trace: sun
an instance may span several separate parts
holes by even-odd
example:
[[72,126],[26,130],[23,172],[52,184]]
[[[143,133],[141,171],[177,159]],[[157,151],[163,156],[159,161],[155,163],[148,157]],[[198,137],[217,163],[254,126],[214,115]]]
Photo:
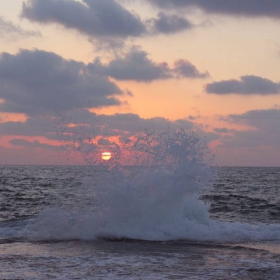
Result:
[[112,155],[110,152],[103,152],[102,155],[102,159],[105,161],[107,161],[111,159]]

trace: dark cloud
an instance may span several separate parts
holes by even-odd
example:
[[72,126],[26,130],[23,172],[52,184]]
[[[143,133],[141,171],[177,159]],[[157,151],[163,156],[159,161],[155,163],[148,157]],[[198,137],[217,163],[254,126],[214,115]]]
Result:
[[232,123],[246,125],[252,128],[246,130],[232,131],[234,135],[225,137],[222,142],[222,147],[241,148],[257,148],[261,150],[266,148],[273,149],[280,149],[280,110],[276,108],[274,109],[260,110],[252,110],[247,112],[243,114],[233,114],[228,116],[227,120]]
[[148,54],[145,52],[134,48],[122,58],[117,58],[111,61],[106,65],[101,63],[100,59],[96,59],[94,62],[89,64],[88,66],[91,72],[103,75],[112,77],[118,80],[133,80],[141,82],[142,81],[147,82],[160,79],[166,79],[172,77],[171,71],[167,63],[156,63],[148,58]]
[[147,119],[140,118],[139,115],[130,113],[128,114],[116,114],[111,116],[103,115],[99,116],[99,122],[106,124],[107,127],[113,130],[122,131],[126,132],[132,135],[136,133],[142,132],[146,130],[151,131],[166,130],[167,128],[176,129],[181,129],[179,128],[190,130],[194,128],[194,124],[189,121],[184,119],[180,120],[177,120],[173,122],[165,118],[158,117]]
[[194,129],[194,123],[185,119],[171,121],[165,118],[158,117],[147,119],[141,118],[139,115],[130,113],[125,114],[105,115],[97,115],[86,110],[78,109],[80,110],[73,110],[59,116],[35,116],[31,117],[24,122],[12,122],[0,123],[0,135],[20,135],[32,137],[38,136],[42,136],[49,139],[59,140],[72,140],[85,137],[102,135],[103,137],[122,135],[133,135],[146,130],[151,131],[156,131],[160,130],[164,131],[169,128],[172,129],[183,129],[190,130]]
[[172,130],[176,130],[183,129],[190,132],[194,132],[193,131],[203,139],[205,139],[208,143],[219,138],[218,134],[205,132],[200,128],[200,126],[189,120],[185,119],[180,119],[172,121],[168,119],[160,117],[156,117],[147,119],[140,118],[139,115],[129,113],[130,114],[102,115],[98,116],[99,123],[103,123],[107,125],[102,132],[102,135],[111,136],[113,130],[116,134],[114,135],[121,135],[123,140],[127,137],[132,136],[136,134],[141,133],[145,131],[150,132],[155,132],[157,133],[162,132],[166,132],[169,128],[172,132]]
[[[218,148],[219,154],[219,159],[231,165],[256,166],[279,166],[280,162],[280,109],[276,107],[275,108],[264,110],[253,110],[240,114],[233,114],[223,118],[222,120],[237,125],[242,125],[242,130],[224,129],[224,133],[229,132],[221,138]],[[218,132],[217,129],[213,130]]]
[[4,103],[0,103],[0,111],[6,112],[24,113],[28,115],[39,115],[86,107],[100,107],[121,104],[114,96],[124,94],[119,88],[106,77],[100,77],[87,72],[87,66],[83,63],[71,60],[66,60],[56,54],[48,52],[36,50],[31,51],[27,50],[21,50],[18,54],[12,55],[7,53],[3,53],[0,58],[0,98],[5,99]]
[[[54,117],[50,117],[45,122],[43,117],[34,116],[29,118],[26,122],[16,122],[0,123],[0,135],[19,135],[15,137],[9,143],[23,148],[18,151],[32,151],[32,155],[37,151],[49,153],[53,151],[61,151],[66,153],[65,155],[70,159],[72,164],[78,158],[83,158],[86,163],[92,163],[91,153],[107,147],[114,150],[115,144],[109,136],[116,136],[119,141],[127,144],[133,136],[140,134],[146,131],[148,133],[158,133],[176,130],[183,129],[192,133],[194,131],[207,143],[217,139],[217,134],[204,132],[191,121],[184,119],[173,121],[163,118],[158,117],[146,119],[142,118],[138,115],[134,114],[96,115],[81,109],[67,112],[66,116]],[[56,140],[60,141],[60,145],[42,143],[40,140],[36,139],[39,135],[47,139]],[[24,136],[34,137],[36,140],[25,140]],[[62,153],[60,158],[65,158]]]
[[144,35],[167,34],[175,33],[193,28],[194,26],[191,22],[184,17],[179,15],[170,15],[160,12],[156,18],[152,18],[142,21],[138,15],[134,12],[129,11],[115,0],[51,0],[30,0],[23,2],[21,16],[31,21],[47,24],[52,23],[59,24],[66,28],[76,30],[89,36],[91,41],[94,42],[98,49],[111,47],[118,48],[123,45],[123,41],[129,37],[140,37]]
[[194,27],[192,23],[190,21],[183,17],[176,15],[168,15],[162,12],[160,12],[157,17],[158,18],[148,20],[147,22],[150,27],[154,33],[161,33],[166,34],[175,33],[189,29],[190,29]]
[[0,38],[16,39],[20,38],[33,37],[39,37],[42,35],[38,32],[32,31],[28,31],[24,30],[19,26],[18,26],[11,22],[6,20],[2,17],[0,15]]
[[240,80],[227,80],[216,82],[210,83],[206,85],[206,92],[209,93],[218,94],[222,95],[235,93],[236,94],[248,95],[253,94],[267,95],[274,94],[280,94],[280,83],[276,83],[270,80],[256,76],[250,75],[248,76],[244,76],[240,77]]
[[[98,116],[98,124],[104,124],[102,129],[98,131],[98,135],[101,135],[105,137],[114,136],[120,137],[120,140],[124,142],[130,137],[144,132],[153,133],[153,132],[158,133],[165,132],[170,129],[171,131],[183,129],[191,133],[195,132],[200,138],[205,140],[205,142],[209,143],[220,138],[218,134],[210,132],[204,132],[200,126],[186,119],[180,119],[173,121],[161,117],[157,117],[146,119],[139,117],[139,115],[128,113],[130,114],[102,115]],[[90,129],[94,135],[97,131],[95,127],[91,127]]]
[[262,120],[269,120],[267,121],[276,120],[280,120],[280,109],[274,108],[273,109],[261,110],[252,110],[240,115],[235,114],[229,115],[229,118],[234,120],[237,121],[245,121],[249,122],[257,120],[257,121]]
[[148,58],[148,53],[139,49],[140,48],[133,47],[124,57],[111,60],[108,64],[103,64],[99,58],[95,59],[94,63],[89,63],[88,67],[91,73],[101,75],[109,76],[115,79],[120,80],[132,80],[140,82],[150,82],[156,80],[160,80],[174,78],[188,78],[192,79],[199,78],[205,78],[209,76],[208,72],[204,73],[200,73],[195,66],[186,60],[177,60],[174,64],[174,68],[169,67],[169,65],[165,62],[157,63]]
[[173,72],[177,74],[178,77],[183,78],[205,78],[209,77],[209,73],[207,72],[203,73],[199,72],[197,68],[192,64],[189,61],[181,59],[176,61],[175,60]]
[[11,145],[17,146],[33,148],[37,148],[49,150],[54,150],[56,151],[65,149],[65,148],[69,146],[63,145],[56,146],[52,145],[39,142],[41,141],[36,140],[32,141],[28,141],[24,139],[18,138],[16,138],[9,141]]
[[261,110],[252,110],[240,115],[234,114],[228,116],[228,120],[233,122],[245,124],[254,127],[263,131],[269,131],[275,134],[275,133],[278,134],[280,140],[280,109],[274,108],[273,109]]
[[35,136],[42,136],[49,137],[47,136],[55,133],[55,126],[56,128],[55,119],[52,117],[40,117],[36,116],[28,119],[24,122],[15,122],[11,121],[3,123],[0,124],[0,135],[14,135]]
[[168,9],[173,8],[173,9],[192,8],[198,8],[210,13],[225,14],[239,16],[246,16],[255,17],[262,16],[280,18],[280,2],[276,0],[225,0],[227,1],[221,0],[147,0],[160,8],[164,8]]
[[279,134],[275,135],[276,134],[268,134],[261,130],[243,130],[241,131],[236,131],[232,136],[228,136],[224,138],[223,137],[222,143],[221,143],[223,147],[232,148],[245,149],[243,148],[249,149],[253,149],[257,148],[258,150],[255,152],[260,152],[266,149],[269,151],[276,149],[277,153],[280,148]]
[[115,1],[113,0],[82,0],[83,3],[71,0],[29,0],[27,3],[23,2],[22,12],[22,16],[30,20],[45,23],[57,23],[63,25],[64,27],[74,29],[90,36],[104,37],[109,36],[113,36],[125,38],[129,36],[139,36],[145,32],[145,27],[139,18],[128,11]]
[[[33,116],[29,118],[24,122],[15,122],[11,121],[3,123],[0,123],[0,135],[18,136],[39,137],[43,137],[47,139],[53,140],[64,141],[72,141],[76,137],[81,136],[83,131],[79,127],[80,126],[88,127],[88,123],[95,122],[95,115],[86,110],[86,112],[82,112],[82,110],[72,110],[64,115],[44,116]],[[67,126],[70,124],[79,125],[78,128]]]

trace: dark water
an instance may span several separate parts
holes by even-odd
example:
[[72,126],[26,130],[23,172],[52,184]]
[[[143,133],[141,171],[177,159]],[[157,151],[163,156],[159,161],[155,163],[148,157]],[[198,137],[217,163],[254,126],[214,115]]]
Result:
[[210,212],[211,217],[215,217],[217,219],[229,221],[237,221],[255,223],[261,222],[268,223],[280,223],[280,168],[260,168],[244,167],[240,168],[236,167],[222,167],[218,169],[218,177],[210,192],[206,195],[204,195],[202,199],[211,203]]
[[[161,237],[156,242],[153,234],[153,241],[128,240],[130,233],[126,234],[123,239],[116,227],[110,232],[116,232],[116,235],[105,235],[98,239],[92,237],[91,232],[97,230],[90,225],[91,221],[89,217],[94,216],[94,207],[95,195],[88,190],[99,182],[100,172],[91,167],[23,166],[1,166],[0,171],[0,278],[12,279],[16,278],[25,279],[276,279],[280,279],[280,168],[250,168],[224,167],[218,168],[217,179],[211,188],[198,195],[208,206],[209,220],[205,227],[201,227],[200,207],[195,204],[188,210],[199,214],[192,215],[188,214],[186,220],[191,220],[192,229],[197,235],[184,234],[179,226],[175,235],[182,237],[163,241]],[[44,218],[43,232],[52,227],[52,235],[38,236],[37,231],[42,231],[42,224],[29,228],[38,222],[37,214],[51,207],[59,210]],[[143,222],[137,230],[145,232],[147,224]],[[170,235],[175,224],[164,230]],[[65,218],[71,215],[69,222],[64,225]],[[70,233],[60,231],[65,226]],[[79,226],[84,234],[76,233]],[[260,226],[254,230],[253,225]],[[61,211],[66,211],[61,217]],[[73,226],[79,220],[78,226]],[[206,237],[209,230],[209,239]],[[71,214],[75,210],[75,216]]]

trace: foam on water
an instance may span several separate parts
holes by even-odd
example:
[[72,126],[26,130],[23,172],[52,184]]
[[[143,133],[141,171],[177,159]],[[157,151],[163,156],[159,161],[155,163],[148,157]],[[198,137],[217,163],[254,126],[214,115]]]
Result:
[[[117,145],[117,155],[108,163],[102,165],[100,169],[93,169],[98,175],[98,182],[88,182],[84,187],[84,202],[92,197],[91,203],[83,204],[83,200],[71,210],[64,207],[50,207],[37,216],[31,225],[25,227],[20,234],[35,239],[59,240],[67,239],[95,240],[99,238],[125,238],[157,241],[162,240],[184,240],[225,242],[238,242],[248,240],[280,240],[280,225],[254,225],[238,223],[230,223],[215,221],[209,218],[208,207],[199,198],[199,194],[210,185],[214,175],[208,165],[211,155],[202,142],[193,134],[189,135],[183,130],[175,132],[168,132],[160,134],[141,135],[122,144]],[[123,163],[133,164],[135,167],[125,167]],[[95,164],[99,159],[94,159]],[[10,228],[9,234],[13,235]],[[2,233],[6,230],[2,229]]]

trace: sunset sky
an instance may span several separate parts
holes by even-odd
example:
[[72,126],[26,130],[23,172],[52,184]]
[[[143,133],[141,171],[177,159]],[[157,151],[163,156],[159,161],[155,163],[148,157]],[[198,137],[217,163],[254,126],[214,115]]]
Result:
[[242,166],[280,166],[280,1],[271,0],[69,0],[0,0],[0,14],[0,164],[71,164],[71,158],[62,155],[78,138],[85,138],[89,131],[98,131],[96,141],[106,150],[114,139],[123,139],[145,130],[184,129],[195,132],[206,141],[215,154],[217,165]]

